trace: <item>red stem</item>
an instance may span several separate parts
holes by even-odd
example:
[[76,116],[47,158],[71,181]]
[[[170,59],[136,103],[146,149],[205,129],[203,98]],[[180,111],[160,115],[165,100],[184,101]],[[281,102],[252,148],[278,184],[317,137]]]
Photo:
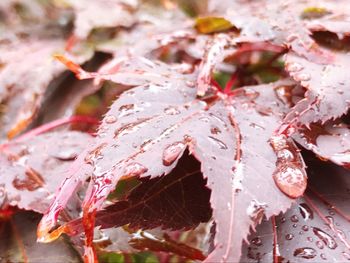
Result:
[[272,216],[271,218],[273,234],[273,263],[277,263],[280,261],[278,260],[280,255],[279,254],[278,243],[277,236],[276,223],[275,216]]
[[231,89],[236,82],[237,82],[238,78],[238,72],[236,72],[238,71],[234,72],[231,76],[229,80],[226,84],[224,89],[224,93],[227,94],[229,94],[231,90]]
[[66,124],[77,123],[83,123],[92,124],[94,125],[99,124],[99,120],[95,118],[87,116],[80,116],[76,115],[76,116],[67,117],[67,118],[58,119],[48,123],[46,123],[25,133],[22,135],[7,143],[0,145],[0,148],[6,147],[9,144],[15,143],[19,143],[34,137],[40,134],[45,133],[58,127],[62,126]]

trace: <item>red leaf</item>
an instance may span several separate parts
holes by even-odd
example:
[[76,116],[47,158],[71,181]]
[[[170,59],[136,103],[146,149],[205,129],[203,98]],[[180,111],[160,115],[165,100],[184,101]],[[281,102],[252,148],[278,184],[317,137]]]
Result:
[[[84,180],[89,174],[82,173],[92,166],[94,170],[84,203],[84,220],[93,220],[92,216],[102,205],[109,192],[113,190],[118,180],[124,176],[155,177],[170,173],[176,165],[184,147],[179,148],[174,145],[187,145],[196,158],[201,162],[203,175],[208,179],[208,187],[212,190],[211,201],[216,228],[215,241],[216,248],[207,260],[238,260],[241,240],[247,237],[250,227],[254,227],[266,213],[267,217],[285,210],[293,201],[288,198],[276,187],[272,177],[275,169],[280,172],[279,164],[285,165],[283,156],[277,160],[268,140],[279,123],[279,117],[272,114],[274,105],[266,102],[275,96],[274,89],[285,83],[278,83],[274,85],[240,89],[232,97],[225,99],[214,97],[205,101],[196,99],[196,90],[185,84],[194,80],[192,75],[180,75],[170,68],[160,63],[147,63],[147,67],[134,82],[137,84],[152,75],[152,84],[147,84],[126,92],[114,103],[104,119],[99,131],[99,136],[91,147],[76,160],[75,167],[87,167],[69,174],[49,212],[43,219],[39,228],[39,237],[43,240],[48,237],[47,233],[54,224],[58,213],[67,203],[68,193],[73,191],[78,182]],[[99,75],[99,77],[111,79],[115,81],[124,80],[121,68],[114,74]],[[284,175],[292,179],[290,187],[296,189],[293,180],[296,171],[288,172]],[[288,149],[292,151],[292,161],[300,158],[291,143]],[[261,179],[257,184],[255,164],[260,164]],[[294,167],[302,175],[301,180],[306,180],[301,163]],[[91,221],[89,221],[87,236],[90,241]],[[249,137],[249,134],[255,134],[258,129],[260,136]],[[272,197],[280,200],[274,207]],[[269,189],[267,193],[258,189]],[[156,148],[162,150],[152,151]]]

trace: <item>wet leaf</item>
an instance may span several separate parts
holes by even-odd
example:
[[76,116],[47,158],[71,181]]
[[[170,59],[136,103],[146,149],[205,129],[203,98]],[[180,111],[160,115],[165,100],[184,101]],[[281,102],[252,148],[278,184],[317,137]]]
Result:
[[[123,94],[113,105],[105,117],[99,131],[99,135],[92,146],[76,160],[75,167],[92,166],[95,171],[91,174],[84,174],[76,170],[62,186],[50,210],[41,223],[39,231],[40,238],[44,241],[56,237],[47,235],[47,231],[55,224],[57,214],[68,201],[67,193],[73,190],[79,182],[91,175],[91,183],[84,201],[84,220],[89,220],[89,226],[85,225],[86,236],[91,236],[91,220],[102,206],[107,194],[111,192],[120,178],[133,176],[154,178],[171,172],[176,166],[179,159],[186,147],[201,163],[201,171],[208,181],[207,185],[211,192],[210,200],[216,225],[215,244],[216,248],[207,260],[237,259],[241,241],[247,236],[250,227],[254,227],[266,213],[268,217],[286,209],[292,201],[276,187],[272,174],[283,174],[280,183],[286,183],[292,192],[298,188],[293,182],[295,175],[300,174],[304,184],[306,179],[298,152],[292,143],[287,146],[291,156],[281,156],[277,159],[268,141],[274,130],[279,124],[279,118],[272,114],[273,110],[266,101],[275,96],[275,88],[284,84],[267,85],[241,89],[236,95],[223,100],[215,96],[206,100],[196,99],[196,90],[187,84],[194,80],[194,76],[181,74],[161,63],[149,63],[144,60],[148,67],[134,80],[135,86],[151,76],[160,84],[144,84]],[[118,82],[124,80],[125,69],[121,66],[114,74],[88,73],[76,70],[80,76],[103,78]],[[257,185],[256,180],[256,171],[254,166],[257,162],[263,164],[259,169],[263,179]],[[277,206],[272,206],[271,196],[278,197],[280,201]],[[294,163],[293,167],[285,172],[283,167],[289,162]],[[262,134],[250,139],[248,134],[258,131]],[[303,193],[302,187],[296,195],[288,194],[294,198]],[[269,189],[268,196],[257,189]],[[254,153],[256,144],[260,144],[259,153]],[[153,151],[154,147],[161,150]],[[222,175],[226,176],[224,181]]]
[[0,147],[0,175],[1,173],[0,181],[2,201],[0,207],[5,208],[9,205],[28,210],[32,210],[40,213],[44,213],[53,199],[53,195],[58,187],[64,179],[64,173],[88,142],[91,138],[89,135],[77,132],[54,132],[45,134],[16,143],[11,143]]

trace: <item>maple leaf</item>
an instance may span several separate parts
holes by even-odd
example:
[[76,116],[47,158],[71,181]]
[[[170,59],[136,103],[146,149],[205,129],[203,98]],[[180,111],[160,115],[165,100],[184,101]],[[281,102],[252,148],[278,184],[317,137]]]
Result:
[[[168,66],[159,62],[151,63],[144,59],[128,62],[127,67],[143,61],[142,74],[133,82],[140,85],[140,80],[153,76],[152,82],[127,91],[113,104],[103,120],[99,130],[99,135],[91,147],[78,157],[74,167],[92,166],[95,170],[91,175],[91,182],[83,204],[84,216],[83,220],[89,220],[89,226],[84,226],[88,239],[92,240],[90,231],[96,210],[100,209],[107,196],[113,189],[120,178],[133,176],[154,178],[170,173],[175,167],[179,158],[187,146],[190,151],[201,163],[201,170],[211,190],[210,202],[213,209],[213,217],[216,223],[215,244],[216,248],[207,260],[238,260],[242,239],[246,238],[250,227],[254,227],[265,214],[269,217],[289,207],[292,201],[287,195],[294,198],[302,194],[306,185],[306,177],[301,159],[292,142],[288,142],[284,145],[273,145],[281,152],[288,150],[291,156],[280,155],[278,160],[268,141],[274,130],[278,126],[280,118],[272,114],[274,106],[266,106],[270,98],[275,96],[275,89],[290,82],[243,88],[235,92],[236,96],[220,98],[216,96],[202,100],[196,99],[196,89],[192,88],[195,76],[179,74]],[[52,239],[47,234],[50,228],[54,226],[57,215],[66,204],[69,198],[68,193],[72,192],[79,182],[90,176],[76,169],[63,184],[49,212],[44,217],[39,227],[39,240]],[[66,60],[66,64],[71,66],[79,76],[92,77],[126,83],[123,75],[130,76],[120,66],[114,74],[88,73],[72,66],[71,62]],[[255,134],[257,130],[261,133],[258,137],[249,137],[249,134]],[[261,180],[256,183],[257,173],[261,174]],[[262,164],[258,171],[253,167],[257,164]],[[284,191],[285,195],[276,187],[274,180],[280,189]],[[268,193],[257,189],[269,189]],[[154,146],[161,151],[153,151]],[[132,79],[127,79],[129,86]],[[259,144],[259,150],[254,146]],[[141,73],[137,70],[133,74]]]
[[257,228],[258,232],[250,237],[250,246],[246,245],[244,249],[242,261],[245,262],[267,261],[272,262],[279,262],[278,259],[282,260],[304,262],[317,262],[331,260],[335,262],[342,262],[349,260],[350,250],[349,240],[346,233],[349,219],[347,201],[348,203],[349,172],[342,168],[329,163],[311,160],[309,170],[310,188],[306,193],[304,197],[300,198],[296,204],[284,214],[276,217],[275,222],[267,221]]
[[66,171],[71,163],[77,156],[89,141],[92,138],[87,134],[76,132],[66,132],[57,132],[45,134],[19,142],[15,142],[5,145],[0,148],[0,173],[1,175],[0,182],[2,197],[1,207],[5,207],[9,205],[28,210],[32,210],[43,214],[47,209],[52,201],[53,195],[63,180],[62,174]]
[[68,240],[61,239],[56,242],[49,244],[41,244],[36,242],[36,234],[35,229],[40,218],[40,215],[32,212],[25,212],[21,211],[8,218],[0,218],[0,238],[2,241],[0,245],[0,250],[2,261],[7,262],[64,262],[79,262],[80,259],[77,253],[67,241]]
[[348,125],[344,123],[340,122],[339,123],[335,122],[336,123],[328,123],[324,125],[312,124],[309,129],[301,129],[299,133],[295,134],[293,137],[297,142],[305,148],[314,152],[318,156],[323,159],[331,161],[341,166],[348,168],[350,163],[349,156],[349,141],[348,137],[349,131]]
[[111,0],[93,1],[69,0],[65,2],[72,7],[75,12],[75,19],[74,23],[75,27],[74,32],[75,37],[82,39],[86,39],[93,28],[114,27],[122,26],[125,27],[130,27],[136,22],[136,18],[133,14],[134,8],[135,10],[139,2],[136,0],[117,0],[109,1]]
[[[1,58],[2,67],[0,70],[0,102],[2,106],[0,119],[2,128],[1,133],[3,140],[6,133],[11,138],[23,131],[30,125],[37,114],[44,98],[45,93],[51,81],[65,70],[60,64],[53,60],[52,55],[56,52],[62,51],[64,45],[64,41],[60,39],[37,39],[34,37],[26,41],[16,41],[6,44],[0,46],[1,51],[3,54]],[[79,56],[75,56],[79,62],[83,62],[91,56],[88,52]],[[30,70],[23,61],[31,62]]]

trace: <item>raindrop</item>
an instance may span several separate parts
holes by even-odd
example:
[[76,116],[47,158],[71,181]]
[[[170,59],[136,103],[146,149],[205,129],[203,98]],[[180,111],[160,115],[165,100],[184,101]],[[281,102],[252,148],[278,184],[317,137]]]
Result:
[[333,237],[332,237],[328,234],[322,230],[318,228],[314,227],[313,226],[313,231],[315,235],[323,241],[325,245],[326,245],[331,249],[335,249],[337,247],[337,243],[335,241]]
[[311,76],[309,74],[303,73],[299,73],[301,74],[297,74],[295,77],[296,81],[306,81],[310,80]]
[[105,117],[104,120],[107,124],[112,124],[116,122],[117,120],[117,118],[116,117],[112,115],[109,115]]
[[321,241],[317,241],[316,244],[316,245],[319,249],[323,249],[324,247],[323,243]]
[[57,152],[56,152],[53,154],[50,155],[57,159],[63,161],[69,161],[74,160],[77,156],[78,154],[75,149],[71,148],[65,148],[67,149],[62,149]]
[[173,107],[168,107],[164,109],[165,114],[170,115],[175,115],[180,114],[180,112],[177,108]]
[[295,223],[297,223],[299,221],[297,216],[296,215],[292,215],[294,216],[291,216],[290,220]]
[[43,178],[38,172],[31,168],[26,169],[26,170],[24,175],[20,175],[16,176],[12,183],[14,187],[18,189],[19,190],[24,190],[33,191],[41,187],[42,187],[44,180]]
[[295,165],[290,163],[289,164],[283,163],[285,164],[278,165],[273,175],[274,180],[276,184],[281,191],[288,196],[292,198],[297,198],[301,196],[304,192],[306,188],[307,184],[307,178],[304,170],[299,168]]
[[313,212],[309,206],[305,203],[301,203],[300,205],[299,203],[299,211],[302,216],[306,222],[309,219],[313,219]]
[[176,142],[167,146],[163,152],[162,160],[164,165],[167,166],[169,166],[175,162],[178,158],[185,148],[186,146],[183,142],[179,141],[180,142]]
[[280,221],[282,223],[284,223],[286,220],[285,216],[284,218],[283,216]]
[[326,260],[328,259],[326,257],[325,254],[321,253],[320,255],[321,259]]
[[210,130],[212,134],[216,134],[221,133],[221,130],[216,126],[212,126]]
[[304,67],[301,64],[294,62],[287,65],[287,70],[291,72],[297,72],[301,71]]
[[342,252],[343,257],[347,260],[350,260],[350,254],[346,252]]
[[120,106],[119,111],[123,112],[128,111],[134,109],[134,104],[128,104]]
[[309,242],[313,242],[313,238],[311,237],[307,237],[307,239]]
[[300,258],[311,259],[317,256],[317,253],[315,249],[308,247],[302,247],[304,248],[299,248],[295,250],[293,255],[296,257]]
[[218,139],[214,137],[210,136],[208,136],[209,139],[217,145],[219,146],[219,148],[224,150],[228,149],[227,145],[225,143]]
[[147,168],[141,164],[136,162],[133,162],[129,164],[124,168],[123,176],[126,177],[130,177],[139,176],[144,173],[148,171],[148,168]]
[[285,236],[286,240],[292,240],[294,236],[295,235],[289,234],[288,234]]
[[302,228],[303,232],[304,230],[305,232],[309,230],[309,227],[307,225],[303,225]]
[[291,225],[295,228],[297,227],[297,224],[295,224]]
[[256,246],[261,246],[262,244],[262,240],[258,237],[256,237],[252,239],[251,242],[253,244]]
[[266,209],[268,205],[265,203],[261,203],[254,199],[250,202],[250,203],[247,209],[247,215],[256,223],[260,223],[263,218],[265,209]]

